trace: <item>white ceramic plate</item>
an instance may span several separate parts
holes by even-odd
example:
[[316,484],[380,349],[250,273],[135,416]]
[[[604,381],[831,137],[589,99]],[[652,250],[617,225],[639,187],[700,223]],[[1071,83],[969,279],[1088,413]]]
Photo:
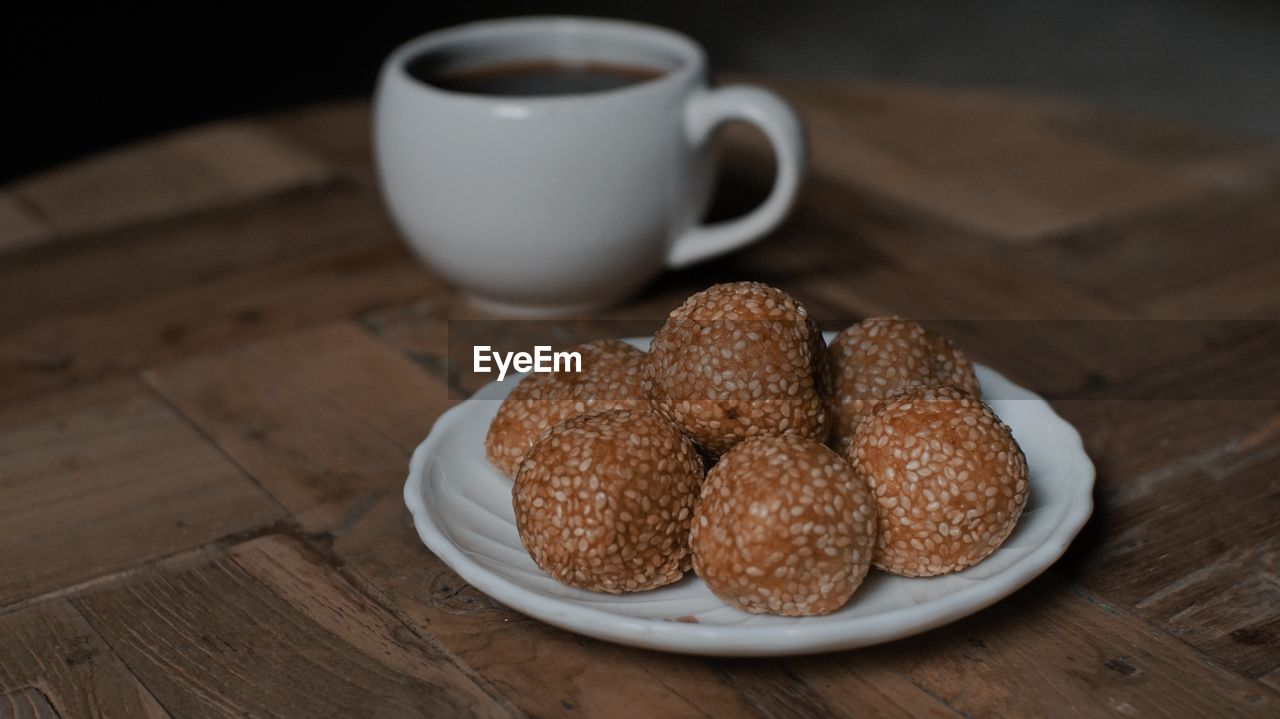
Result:
[[[617,596],[563,586],[540,571],[522,547],[514,524],[510,479],[487,462],[482,444],[490,421],[515,382],[492,383],[444,414],[413,455],[404,497],[423,542],[467,582],[508,607],[559,627],[602,639],[652,649],[705,655],[752,656],[799,654],[867,646],[928,630],[985,608],[1025,585],[1059,558],[1091,514],[1094,471],[1077,432],[1041,398],[984,366],[976,367],[985,399],[1010,427],[1027,456],[1031,485],[1029,502],[1015,530],[1003,546],[980,564],[955,574],[929,578],[903,578],[873,570],[845,607],[827,616],[800,618],[748,614],[728,607],[691,572],[679,583],[651,591]],[[649,340],[627,340],[645,349]]]

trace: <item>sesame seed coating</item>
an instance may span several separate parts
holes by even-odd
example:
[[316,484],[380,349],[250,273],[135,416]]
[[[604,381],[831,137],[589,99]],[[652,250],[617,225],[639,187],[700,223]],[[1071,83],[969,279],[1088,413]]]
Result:
[[814,440],[794,435],[745,439],[724,455],[707,476],[695,514],[691,536],[694,569],[716,595],[746,612],[806,616],[830,613],[844,605],[864,579],[872,560],[876,525],[876,504],[867,485],[839,455]]
[[661,415],[647,410],[613,410],[570,418],[542,435],[518,466],[512,498],[520,539],[537,565],[556,580],[572,586],[610,593],[644,591],[678,581],[690,565],[688,542],[689,529],[703,473],[702,462],[693,443]]
[[648,404],[642,385],[642,370],[645,356],[644,352],[620,340],[610,339],[590,342],[574,348],[582,357],[581,372],[536,373],[525,376],[503,402],[490,425],[485,441],[486,455],[493,464],[509,475],[514,475],[519,462],[540,435],[559,422],[582,414],[612,409],[646,408]]
[[827,412],[824,399],[830,378],[822,334],[803,306],[787,293],[757,282],[719,284],[693,295],[671,314],[654,338],[644,372],[644,386],[654,406],[711,453],[719,454],[748,437],[793,433],[817,439],[826,438]]
[[979,387],[972,363],[948,339],[931,332],[915,322],[895,317],[878,317],[867,319],[846,329],[834,338],[828,349],[833,380],[831,446],[842,453],[855,434],[858,423],[894,394],[910,388],[939,385],[950,385],[975,395],[979,395]]
[[860,424],[848,454],[856,472],[868,482],[879,506],[875,566],[904,576],[931,576],[958,571],[982,560],[1002,544],[1014,528],[1025,505],[1029,489],[1026,459],[1008,427],[980,399],[952,387],[914,388],[890,400]]

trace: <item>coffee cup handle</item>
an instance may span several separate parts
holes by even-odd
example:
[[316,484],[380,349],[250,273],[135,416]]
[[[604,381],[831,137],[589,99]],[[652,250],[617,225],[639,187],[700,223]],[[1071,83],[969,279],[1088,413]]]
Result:
[[691,142],[698,146],[709,141],[714,129],[725,122],[736,120],[753,124],[762,130],[772,146],[776,159],[776,176],[771,192],[761,205],[742,217],[708,225],[695,225],[679,237],[670,248],[666,261],[670,268],[681,268],[739,248],[758,240],[778,225],[791,209],[807,165],[806,144],[803,126],[796,112],[778,96],[762,88],[745,85],[731,85],[702,92],[693,96],[686,106],[686,129]]

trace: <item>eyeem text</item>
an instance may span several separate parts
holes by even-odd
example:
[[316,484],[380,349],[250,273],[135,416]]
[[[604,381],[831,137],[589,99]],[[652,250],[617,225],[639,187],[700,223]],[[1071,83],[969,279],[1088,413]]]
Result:
[[535,346],[533,352],[493,352],[490,346],[478,345],[474,347],[473,370],[477,373],[490,373],[496,366],[499,382],[504,379],[508,371],[544,373],[565,371],[570,372],[581,372],[581,355],[577,352],[552,352],[551,346]]

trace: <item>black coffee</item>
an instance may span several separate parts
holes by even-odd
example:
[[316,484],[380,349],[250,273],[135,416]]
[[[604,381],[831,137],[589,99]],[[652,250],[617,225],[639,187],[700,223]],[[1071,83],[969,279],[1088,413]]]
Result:
[[491,65],[440,72],[411,61],[407,69],[416,79],[446,90],[476,94],[518,96],[540,96],[591,93],[621,88],[645,82],[661,77],[666,72],[648,67],[605,63],[571,64],[546,60]]

